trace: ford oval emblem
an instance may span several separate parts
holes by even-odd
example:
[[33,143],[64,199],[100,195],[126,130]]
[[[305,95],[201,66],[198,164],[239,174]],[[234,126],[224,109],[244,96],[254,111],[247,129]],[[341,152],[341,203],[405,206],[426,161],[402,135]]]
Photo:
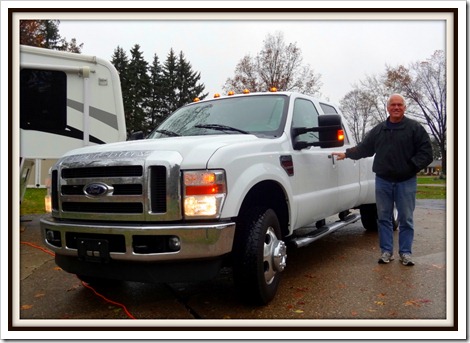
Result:
[[109,186],[103,183],[93,183],[86,185],[84,188],[84,194],[88,196],[94,197],[98,197],[106,195],[110,190]]

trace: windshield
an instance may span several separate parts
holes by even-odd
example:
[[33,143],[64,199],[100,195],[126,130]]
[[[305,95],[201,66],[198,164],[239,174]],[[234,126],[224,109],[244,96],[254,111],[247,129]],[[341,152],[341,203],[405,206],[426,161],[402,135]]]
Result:
[[174,136],[187,136],[217,134],[254,134],[258,136],[269,137],[278,137],[282,134],[286,118],[285,114],[287,110],[288,97],[284,95],[274,95],[258,95],[227,98],[220,98],[216,100],[191,104],[181,108],[175,112],[148,136],[149,139],[156,138]]

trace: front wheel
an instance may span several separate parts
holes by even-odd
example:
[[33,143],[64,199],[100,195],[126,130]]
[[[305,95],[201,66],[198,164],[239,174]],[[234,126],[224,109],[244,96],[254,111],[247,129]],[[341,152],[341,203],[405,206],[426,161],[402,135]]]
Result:
[[237,224],[233,255],[234,259],[233,263],[234,279],[237,288],[248,301],[260,304],[267,304],[273,299],[277,291],[280,280],[280,273],[285,269],[287,256],[285,243],[281,239],[281,234],[280,225],[276,213],[271,209],[260,207],[256,207],[243,214]]

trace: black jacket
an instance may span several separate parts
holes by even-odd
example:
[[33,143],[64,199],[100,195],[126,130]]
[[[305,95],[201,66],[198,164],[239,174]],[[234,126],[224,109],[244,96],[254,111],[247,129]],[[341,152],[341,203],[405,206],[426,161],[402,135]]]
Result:
[[392,182],[398,182],[407,180],[414,176],[421,170],[428,166],[433,160],[432,148],[429,136],[424,128],[421,124],[414,120],[405,117],[398,123],[393,125],[393,128],[388,127],[389,119],[375,126],[357,146],[346,150],[346,157],[357,160],[358,159],[375,155],[373,166],[373,170],[379,177]]

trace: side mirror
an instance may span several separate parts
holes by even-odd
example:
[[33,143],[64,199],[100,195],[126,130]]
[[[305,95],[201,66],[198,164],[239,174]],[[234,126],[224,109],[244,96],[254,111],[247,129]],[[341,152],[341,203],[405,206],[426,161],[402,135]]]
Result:
[[138,132],[134,132],[130,135],[129,140],[139,140],[144,139],[144,135],[142,131],[136,131]]
[[319,131],[319,146],[323,148],[336,147],[340,147],[344,145],[344,132],[342,128],[342,120],[340,115],[320,115],[318,118],[320,130]]
[[[320,115],[318,118],[318,127],[307,128],[303,127],[292,129],[292,134],[295,150],[301,150],[313,146],[320,146],[321,148],[340,147],[344,145],[344,132],[342,128],[342,120],[340,115],[333,114],[331,115]],[[298,136],[309,132],[317,132],[319,133],[317,142],[312,142],[298,141]]]

